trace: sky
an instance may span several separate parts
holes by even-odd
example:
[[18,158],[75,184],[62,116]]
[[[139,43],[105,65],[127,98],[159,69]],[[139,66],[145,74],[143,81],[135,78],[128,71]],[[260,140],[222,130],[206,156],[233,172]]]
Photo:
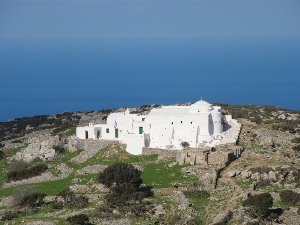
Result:
[[300,0],[196,0],[0,0],[0,38],[94,38],[159,37],[241,37],[264,36],[300,36]]

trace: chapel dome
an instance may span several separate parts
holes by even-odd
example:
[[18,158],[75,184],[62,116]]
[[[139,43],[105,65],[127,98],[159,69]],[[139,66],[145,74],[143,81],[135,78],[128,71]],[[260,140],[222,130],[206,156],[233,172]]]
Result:
[[211,110],[213,109],[212,105],[205,101],[204,102],[201,98],[201,100],[196,102],[197,103],[192,104],[191,107],[193,109],[202,109],[209,110],[207,109]]

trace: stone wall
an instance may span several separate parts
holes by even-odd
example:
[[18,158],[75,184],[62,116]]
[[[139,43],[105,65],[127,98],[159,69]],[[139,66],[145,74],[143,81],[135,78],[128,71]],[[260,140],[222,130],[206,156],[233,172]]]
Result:
[[144,147],[142,150],[142,155],[146,155],[157,154],[159,159],[169,158],[173,158],[176,159],[177,155],[179,150],[170,150],[155,148],[148,148]]
[[65,146],[66,149],[71,152],[81,149],[87,151],[92,151],[99,150],[109,145],[115,143],[119,143],[115,141],[103,140],[84,139],[79,139],[75,137],[70,137],[67,144]]
[[175,158],[179,165],[188,164],[194,165],[197,164],[202,164],[219,165],[223,164],[227,165],[232,161],[241,156],[242,150],[243,152],[243,147],[230,144],[221,145],[216,148],[205,147],[201,148],[191,148],[180,150],[169,150],[154,148],[143,148],[143,155],[158,154],[158,159],[171,158]]

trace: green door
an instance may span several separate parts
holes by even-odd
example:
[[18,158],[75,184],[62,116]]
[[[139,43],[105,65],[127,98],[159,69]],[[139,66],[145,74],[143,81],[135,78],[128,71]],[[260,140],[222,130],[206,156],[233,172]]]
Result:
[[115,138],[118,138],[118,129],[115,129]]
[[143,132],[143,127],[139,127],[139,134],[142,134]]

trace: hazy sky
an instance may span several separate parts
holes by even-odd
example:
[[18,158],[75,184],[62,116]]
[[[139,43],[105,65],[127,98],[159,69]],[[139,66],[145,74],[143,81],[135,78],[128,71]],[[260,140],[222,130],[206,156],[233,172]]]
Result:
[[275,36],[279,35],[300,36],[300,0],[278,0],[199,0],[0,0],[0,38],[29,37],[39,37],[46,38],[57,37],[61,38],[76,37],[181,37],[236,36]]

